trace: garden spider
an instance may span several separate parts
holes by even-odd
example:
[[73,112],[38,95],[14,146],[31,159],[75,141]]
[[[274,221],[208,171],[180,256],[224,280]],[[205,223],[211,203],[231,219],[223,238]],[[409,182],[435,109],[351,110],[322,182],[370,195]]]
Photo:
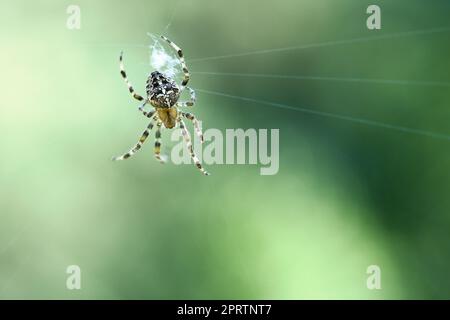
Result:
[[[182,116],[192,121],[197,135],[202,143],[204,142],[203,135],[198,120],[192,113],[179,111],[178,107],[189,107],[193,106],[196,100],[195,91],[187,85],[190,75],[185,62],[182,51],[177,45],[165,37],[161,36],[177,53],[184,73],[184,78],[180,86],[172,79],[157,71],[152,72],[148,78],[146,84],[146,88],[147,98],[143,98],[141,95],[137,94],[128,80],[124,68],[122,56],[122,52],[120,56],[120,72],[132,96],[137,100],[142,102],[139,108],[143,115],[152,119],[135,146],[129,151],[121,156],[113,157],[113,161],[128,159],[136,153],[142,146],[156,122],[155,143],[154,150],[155,158],[162,163],[165,162],[160,152],[161,148],[161,126],[171,129],[179,124],[183,136],[191,157],[199,170],[205,175],[210,175],[202,166],[193,149],[190,135],[182,118]],[[178,101],[182,93],[185,88],[189,90],[190,96],[190,101],[182,102]],[[143,109],[147,103],[151,104],[154,109],[148,112]]]

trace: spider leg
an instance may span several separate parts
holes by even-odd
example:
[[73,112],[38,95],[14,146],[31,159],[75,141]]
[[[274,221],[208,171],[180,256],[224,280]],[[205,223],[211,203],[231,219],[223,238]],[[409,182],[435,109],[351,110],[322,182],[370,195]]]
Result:
[[141,95],[137,94],[134,90],[126,75],[126,73],[124,69],[123,58],[123,52],[121,52],[119,60],[120,60],[120,73],[128,87],[129,91],[133,97],[139,101],[143,101],[144,99]]
[[180,116],[177,120],[179,122],[181,130],[182,130],[182,134],[186,143],[187,147],[194,162],[197,168],[205,175],[210,175],[203,167],[200,162],[193,149],[193,146],[191,142],[191,138],[189,133],[186,128],[184,121],[183,121]]
[[190,107],[194,106],[194,105],[196,101],[196,96],[195,91],[191,88],[187,86],[185,87],[189,90],[190,96],[190,101],[182,102],[177,102],[177,107]]
[[148,102],[148,100],[147,100],[142,104],[140,105],[138,109],[143,113],[143,115],[149,118],[153,117],[153,115],[154,115],[156,111],[154,110],[150,111],[146,111],[143,109],[144,107]]
[[163,164],[165,163],[164,156],[161,156],[161,126],[162,124],[159,120],[157,124],[157,129],[155,133],[155,140],[154,153],[155,157],[159,162]]
[[115,161],[124,160],[129,158],[135,154],[136,152],[140,150],[143,144],[146,140],[148,136],[154,125],[153,122],[154,118],[149,124],[145,130],[137,143],[131,150],[124,154],[120,156],[113,157],[112,160]]
[[167,38],[161,34],[161,38],[167,42],[177,53],[181,64],[184,75],[184,78],[181,84],[180,92],[181,91],[183,91],[187,84],[190,78],[190,75],[186,65],[182,50],[177,45]]
[[198,119],[191,113],[180,112],[186,118],[192,121],[195,130],[197,135],[202,143],[204,143],[204,139],[203,135]]

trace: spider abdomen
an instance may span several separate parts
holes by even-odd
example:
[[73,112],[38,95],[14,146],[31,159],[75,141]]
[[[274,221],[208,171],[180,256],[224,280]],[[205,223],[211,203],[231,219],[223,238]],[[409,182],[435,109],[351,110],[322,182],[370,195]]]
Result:
[[180,90],[175,82],[170,78],[157,71],[152,72],[147,81],[147,95],[150,102],[155,108],[169,108],[175,105],[179,98],[180,94]]

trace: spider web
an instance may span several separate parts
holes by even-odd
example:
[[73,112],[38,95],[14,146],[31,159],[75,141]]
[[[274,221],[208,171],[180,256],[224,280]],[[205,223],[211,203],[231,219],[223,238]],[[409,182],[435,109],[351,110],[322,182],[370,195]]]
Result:
[[149,63],[152,69],[158,71],[162,73],[167,77],[174,78],[178,80],[182,71],[181,65],[179,60],[171,48],[167,45],[165,41],[160,38],[160,36],[154,34],[148,33],[149,38],[150,36],[149,55]]
[[[438,139],[450,140],[450,135],[443,133],[401,126],[337,113],[332,113],[319,111],[314,108],[297,107],[280,103],[241,96],[223,92],[196,88],[197,91],[205,94],[254,103],[281,109],[287,109],[311,114],[322,117],[326,117],[354,122],[360,124],[425,136]],[[389,39],[428,35],[449,32],[450,26],[436,28],[401,32],[376,36],[322,42],[286,47],[257,50],[246,52],[196,58],[186,61],[190,64],[197,64],[205,61],[229,59],[239,57],[248,57],[256,55],[271,54],[288,51],[337,46],[349,44],[364,43]],[[373,84],[407,85],[418,86],[441,87],[450,87],[450,82],[401,80],[383,79],[357,78],[329,77],[305,75],[294,75],[251,73],[232,73],[208,71],[196,71],[192,74],[215,77],[244,77],[274,79],[293,79],[323,81],[354,82]]]

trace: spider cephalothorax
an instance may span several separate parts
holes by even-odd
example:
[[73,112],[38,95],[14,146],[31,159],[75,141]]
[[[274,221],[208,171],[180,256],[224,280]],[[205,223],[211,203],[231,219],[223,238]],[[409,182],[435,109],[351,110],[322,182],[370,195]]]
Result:
[[[178,111],[178,107],[190,107],[194,105],[196,99],[194,90],[187,86],[190,77],[183,55],[182,50],[175,44],[164,36],[160,36],[177,52],[184,74],[184,78],[180,86],[171,78],[158,71],[152,72],[147,80],[146,89],[147,97],[145,98],[135,92],[133,87],[128,80],[124,68],[122,54],[120,56],[120,72],[127,85],[132,96],[137,100],[143,102],[138,108],[145,116],[152,119],[136,145],[128,152],[120,156],[112,158],[115,160],[124,160],[129,158],[139,150],[149,135],[150,130],[154,127],[154,121],[156,121],[157,129],[155,135],[155,146],[154,150],[155,156],[162,164],[164,161],[160,155],[161,143],[161,126],[168,128],[174,128],[178,123],[182,132],[186,145],[195,164],[200,171],[206,175],[210,175],[202,166],[198,158],[194,152],[189,132],[187,130],[182,117],[185,117],[193,122],[195,130],[203,144],[203,137],[199,123],[195,116],[191,113]],[[184,89],[188,89],[190,94],[190,101],[182,102],[178,101]],[[146,104],[153,106],[154,110],[150,111],[144,111]]]

